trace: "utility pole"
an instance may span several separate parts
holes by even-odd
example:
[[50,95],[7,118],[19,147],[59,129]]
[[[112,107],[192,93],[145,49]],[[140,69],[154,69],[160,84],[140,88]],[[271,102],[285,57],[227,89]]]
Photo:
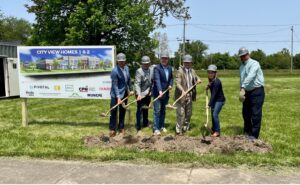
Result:
[[[183,18],[184,23],[183,26],[183,44],[182,55],[182,59],[185,54],[185,42],[186,40],[185,35],[186,21],[188,17],[187,14],[187,10],[186,10],[184,15]],[[182,60],[180,60],[180,66],[182,66]]]
[[291,67],[290,71],[292,74],[293,68],[293,40],[294,28],[292,25],[291,30]]

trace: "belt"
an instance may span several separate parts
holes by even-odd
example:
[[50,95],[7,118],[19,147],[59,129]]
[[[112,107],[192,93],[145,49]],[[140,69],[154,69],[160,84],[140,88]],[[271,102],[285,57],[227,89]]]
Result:
[[264,87],[265,86],[261,86],[257,87],[253,88],[255,89],[249,90],[244,90],[247,92],[252,92],[256,90]]

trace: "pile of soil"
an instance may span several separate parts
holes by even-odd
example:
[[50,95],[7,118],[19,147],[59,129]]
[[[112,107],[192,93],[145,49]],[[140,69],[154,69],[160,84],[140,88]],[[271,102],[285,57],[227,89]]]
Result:
[[248,140],[245,136],[235,136],[231,137],[227,136],[217,137],[218,138],[207,137],[204,139],[201,137],[177,136],[167,135],[169,136],[136,136],[128,135],[124,136],[121,134],[114,137],[110,137],[103,134],[98,135],[100,136],[86,136],[82,138],[84,145],[89,146],[98,146],[104,148],[113,148],[117,147],[136,148],[142,150],[167,151],[178,151],[193,152],[201,154],[215,152],[225,153],[229,154],[241,151],[241,152],[245,152],[266,153],[271,151],[272,149],[271,145],[261,140],[256,140],[252,141]]

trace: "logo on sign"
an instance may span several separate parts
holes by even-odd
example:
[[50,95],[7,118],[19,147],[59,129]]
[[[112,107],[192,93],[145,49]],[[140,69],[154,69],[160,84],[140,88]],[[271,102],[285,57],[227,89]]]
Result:
[[34,92],[32,91],[26,91],[26,95],[30,96],[34,96]]
[[50,89],[49,86],[43,85],[30,85],[29,88],[32,89]]
[[74,86],[72,85],[65,85],[65,91],[68,92],[73,92],[74,90]]
[[61,88],[60,85],[54,85],[54,90],[56,91],[60,91]]
[[97,90],[96,89],[95,87],[89,87],[88,90],[89,91],[93,92]]
[[84,86],[86,87],[80,87],[79,90],[81,92],[88,92],[88,86]]
[[110,91],[111,89],[111,87],[100,87],[99,90],[102,91]]
[[102,94],[87,94],[88,97],[102,97]]
[[83,97],[78,94],[79,93],[74,92],[74,94],[73,92],[71,96],[68,97],[78,98],[79,97]]

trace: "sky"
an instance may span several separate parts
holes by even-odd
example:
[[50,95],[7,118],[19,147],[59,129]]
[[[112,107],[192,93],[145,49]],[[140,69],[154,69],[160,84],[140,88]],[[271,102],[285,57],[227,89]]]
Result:
[[[294,26],[294,35],[293,54],[300,53],[300,0],[251,0],[246,1],[236,0],[187,0],[185,6],[190,7],[189,11],[192,18],[187,21],[186,30],[186,39],[191,41],[195,40],[199,40],[208,45],[207,54],[216,52],[236,54],[239,48],[243,46],[248,48],[251,51],[261,49],[267,54],[271,54],[280,51],[284,48],[291,49],[291,27]],[[166,28],[154,30],[163,33],[167,33],[171,54],[178,50],[178,46],[182,39],[183,35],[183,21],[172,17],[164,18],[164,23],[167,25]],[[33,23],[35,18],[34,14],[28,14],[23,4],[30,3],[30,0],[0,0],[0,8],[5,16],[14,16],[19,18],[23,18]]]

